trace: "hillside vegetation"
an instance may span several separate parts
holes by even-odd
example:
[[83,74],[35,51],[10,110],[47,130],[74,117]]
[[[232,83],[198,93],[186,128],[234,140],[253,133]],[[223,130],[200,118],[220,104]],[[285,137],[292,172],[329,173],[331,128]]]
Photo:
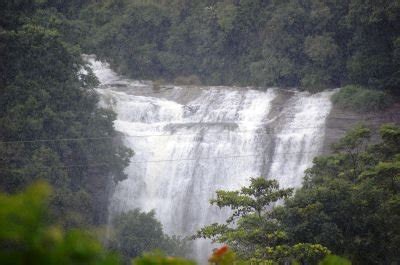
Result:
[[290,86],[303,87],[310,90],[318,90],[328,87],[338,87],[351,84],[382,90],[398,91],[400,80],[400,1],[382,0],[377,1],[345,0],[223,0],[174,0],[170,1],[140,0],[104,0],[90,5],[83,9],[79,16],[80,21],[86,25],[86,36],[83,41],[85,49],[111,61],[120,72],[139,79],[151,79],[164,78],[172,80],[180,76],[196,75],[206,84],[247,84],[265,86]]
[[[111,186],[126,178],[124,170],[134,152],[121,145],[113,124],[115,112],[98,107],[98,97],[93,88],[99,83],[81,57],[81,53],[94,53],[110,62],[118,72],[137,79],[161,79],[183,83],[299,87],[312,91],[330,87],[345,87],[333,100],[342,107],[370,111],[382,110],[392,101],[387,98],[400,93],[400,1],[394,0],[157,0],[7,0],[0,3],[0,264],[126,264],[136,257],[134,264],[194,264],[183,259],[167,257],[159,253],[141,254],[158,247],[170,255],[187,255],[186,241],[165,235],[153,212],[145,213],[137,210],[123,214],[110,221],[114,228],[107,243],[87,231],[107,223],[107,209]],[[399,264],[400,224],[400,128],[394,124],[381,127],[381,142],[372,145],[369,141],[370,131],[363,127],[354,129],[336,145],[331,155],[316,158],[312,167],[307,171],[303,187],[296,192],[280,189],[275,180],[252,179],[252,185],[235,192],[220,191],[212,202],[218,206],[234,208],[237,214],[225,223],[202,228],[195,237],[210,238],[229,245],[214,252],[210,260],[212,264],[285,264],[292,262],[315,265],[331,253],[343,256],[355,264]],[[320,264],[348,264],[348,260],[337,257],[329,257]],[[278,199],[284,200],[284,205],[267,212]]]
[[[126,177],[122,170],[128,165],[131,151],[117,143],[116,138],[117,134],[113,127],[114,112],[97,107],[98,97],[93,88],[98,82],[81,58],[81,51],[78,46],[68,42],[64,31],[59,29],[65,25],[62,20],[50,15],[53,9],[46,9],[46,4],[42,1],[2,1],[0,5],[0,171],[0,189],[5,192],[18,192],[39,178],[49,182],[56,191],[52,196],[51,205],[53,217],[67,227],[79,227],[105,223],[107,219],[107,207],[110,184],[118,182]],[[88,73],[83,75],[83,68]]]

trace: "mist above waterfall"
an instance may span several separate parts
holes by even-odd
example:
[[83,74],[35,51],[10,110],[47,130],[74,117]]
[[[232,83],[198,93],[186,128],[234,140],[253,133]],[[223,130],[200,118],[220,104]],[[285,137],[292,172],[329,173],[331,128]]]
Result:
[[[123,134],[124,143],[135,151],[135,155],[126,171],[128,178],[117,185],[111,199],[110,208],[111,215],[137,208],[147,211],[154,209],[165,230],[169,234],[184,236],[192,235],[202,226],[215,222],[224,222],[228,213],[210,205],[209,201],[218,189],[229,190],[237,189],[248,183],[250,177],[262,176],[269,179],[277,179],[282,187],[300,187],[305,168],[311,165],[313,157],[319,153],[324,139],[325,121],[331,109],[330,97],[333,91],[312,94],[305,92],[280,90],[273,88],[261,91],[250,88],[226,87],[208,87],[192,86],[188,87],[168,86],[155,90],[150,82],[142,82],[125,79],[115,74],[106,63],[95,61],[92,57],[90,61],[94,71],[101,83],[97,91],[101,96],[101,104],[114,110],[118,116],[115,122],[116,130]],[[196,242],[195,253],[199,259],[208,255],[211,246],[205,242]]]

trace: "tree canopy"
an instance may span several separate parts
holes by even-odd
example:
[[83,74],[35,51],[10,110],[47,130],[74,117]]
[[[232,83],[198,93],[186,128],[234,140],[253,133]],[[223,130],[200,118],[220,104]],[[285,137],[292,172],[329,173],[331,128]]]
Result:
[[278,221],[272,214],[271,210],[274,203],[287,198],[292,194],[293,189],[279,189],[279,185],[277,181],[273,180],[267,180],[263,178],[251,178],[249,187],[244,187],[239,191],[217,191],[217,198],[210,201],[211,203],[216,205],[221,208],[228,207],[232,209],[232,215],[227,219],[226,224],[214,224],[204,227],[198,231],[194,238],[207,238],[211,239],[215,242],[228,244],[239,256],[241,259],[258,264],[273,264],[277,262],[284,264],[288,262],[297,261],[308,262],[314,263],[331,252],[321,245],[303,244],[297,244],[293,246],[288,246],[286,233]]
[[32,264],[47,264],[51,265],[62,264],[82,264],[105,265],[114,265],[119,264],[119,260],[118,256],[112,253],[105,251],[97,239],[91,233],[75,229],[65,231],[54,223],[54,220],[48,219],[49,212],[47,211],[50,195],[52,191],[48,184],[41,182],[37,182],[28,188],[23,192],[13,195],[0,194],[0,224],[2,228],[0,231],[0,263],[13,265]]
[[87,6],[80,14],[80,20],[86,22],[88,30],[86,36],[81,42],[85,48],[109,60],[123,73],[136,78],[165,79],[173,80],[180,76],[197,75],[205,84],[238,84],[266,86],[293,86],[302,87],[314,91],[329,87],[336,87],[352,84],[380,90],[389,90],[397,93],[399,85],[400,31],[400,5],[398,1],[384,0],[380,1],[340,0],[304,0],[270,1],[256,0],[192,1],[172,0],[174,1],[108,0],[97,2]]
[[[2,1],[1,16],[9,19],[1,20],[0,29],[0,165],[0,190],[8,192],[17,192],[38,179],[46,179],[56,190],[52,197],[53,216],[66,226],[83,226],[105,223],[107,215],[107,202],[110,185],[125,178],[123,171],[133,153],[115,141],[117,134],[113,127],[114,113],[98,107],[98,97],[92,88],[97,84],[97,80],[82,60],[80,48],[74,44],[66,41],[65,32],[59,28],[70,28],[61,15],[55,15],[53,11],[46,9],[48,1]],[[86,139],[104,137],[102,141]]]
[[399,244],[400,234],[398,223],[400,219],[400,178],[399,150],[400,136],[400,127],[392,125],[384,125],[380,130],[381,142],[377,144],[368,144],[370,130],[364,127],[355,128],[335,146],[335,153],[325,157],[316,157],[313,167],[308,170],[303,186],[294,196],[285,202],[285,206],[277,210],[281,215],[280,219],[292,242],[306,242],[322,244],[335,253],[350,258],[354,264],[387,264],[399,262],[397,248]]
[[151,211],[147,213],[142,212],[138,209],[120,214],[114,217],[111,223],[112,235],[108,244],[110,248],[121,254],[127,264],[132,258],[136,258],[147,252],[157,250],[161,251],[171,256],[176,256],[187,257],[191,250],[187,240],[182,239],[175,236],[169,236],[164,233],[160,222],[155,217],[155,212]]

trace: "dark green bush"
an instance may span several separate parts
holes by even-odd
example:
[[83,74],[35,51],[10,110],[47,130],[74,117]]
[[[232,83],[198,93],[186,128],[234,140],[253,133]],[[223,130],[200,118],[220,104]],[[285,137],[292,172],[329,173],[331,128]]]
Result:
[[363,113],[383,110],[391,105],[392,101],[388,94],[382,91],[367,89],[360,86],[353,85],[349,85],[344,87],[332,97],[333,103],[342,108],[357,111],[355,112]]
[[161,223],[155,218],[155,212],[151,211],[148,213],[143,212],[137,209],[121,214],[114,217],[112,221],[113,229],[113,235],[109,240],[109,245],[111,249],[121,254],[127,265],[131,258],[139,257],[142,253],[158,249],[169,255],[176,256],[184,256],[191,252],[189,243],[187,240],[174,236],[169,236],[164,233]]

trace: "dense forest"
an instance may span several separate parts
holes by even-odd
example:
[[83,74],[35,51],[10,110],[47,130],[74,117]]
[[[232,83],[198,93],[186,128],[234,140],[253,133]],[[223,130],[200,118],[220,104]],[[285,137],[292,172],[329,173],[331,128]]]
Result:
[[[135,257],[134,264],[194,264],[189,261],[155,252],[141,256],[143,252],[159,249],[168,255],[189,256],[190,242],[166,235],[154,212],[145,213],[137,210],[120,215],[110,221],[115,229],[107,243],[93,229],[107,225],[109,195],[113,185],[126,178],[124,170],[135,151],[124,147],[113,125],[116,115],[112,111],[98,107],[99,98],[93,89],[99,82],[81,57],[82,53],[95,54],[101,59],[107,60],[118,73],[137,79],[148,79],[160,82],[184,84],[296,87],[314,92],[327,88],[346,87],[332,98],[338,106],[363,111],[376,111],[387,107],[400,93],[400,1],[394,0],[223,0],[158,0],[0,0],[0,192],[0,263],[5,264],[127,264]],[[286,264],[292,261],[307,264],[330,264],[398,264],[400,259],[397,249],[400,244],[400,127],[387,124],[380,129],[381,141],[372,143],[369,128],[357,127],[335,145],[331,155],[315,158],[313,166],[307,170],[302,188],[296,191],[280,188],[276,181],[253,178],[250,186],[238,191],[219,191],[213,205],[233,208],[234,214],[225,224],[214,224],[200,230],[193,238],[210,238],[229,247],[217,250],[209,261],[213,264]],[[284,204],[270,210],[275,202],[285,200]]]
[[206,84],[234,84],[268,86],[294,86],[312,90],[353,84],[381,90],[397,91],[400,80],[399,72],[400,30],[398,26],[400,22],[400,3],[396,1],[287,0],[283,1],[250,0],[206,1],[128,1],[101,1],[83,10],[79,17],[87,26],[84,42],[86,47],[101,57],[109,59],[123,73],[136,78],[147,79],[163,78],[171,80],[181,77],[195,76]]
[[[53,217],[61,220],[66,227],[73,227],[104,223],[106,220],[108,184],[113,181],[118,181],[124,178],[123,168],[128,164],[131,151],[109,140],[91,142],[78,140],[81,138],[112,137],[116,135],[112,123],[116,116],[112,112],[97,107],[97,96],[92,89],[97,81],[81,60],[79,47],[64,41],[62,33],[55,28],[45,27],[34,21],[44,16],[38,14],[43,11],[32,1],[8,1],[1,4],[1,44],[0,137],[2,141],[0,145],[1,161],[1,189],[6,192],[14,192],[19,191],[38,178],[47,180],[56,190],[52,199]],[[86,75],[80,73],[85,67],[90,73]],[[69,138],[79,139],[75,141],[64,141]]]

